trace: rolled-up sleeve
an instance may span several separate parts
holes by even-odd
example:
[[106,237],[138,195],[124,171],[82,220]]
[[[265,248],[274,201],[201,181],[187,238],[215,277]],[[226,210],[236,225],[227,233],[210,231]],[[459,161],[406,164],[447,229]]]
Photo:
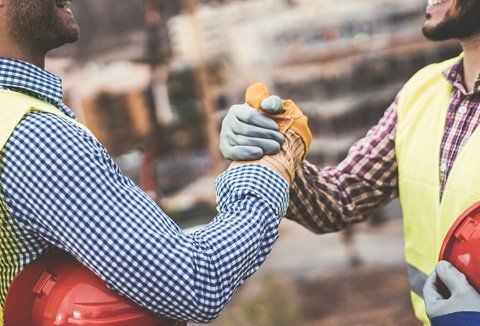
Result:
[[215,318],[241,284],[262,265],[278,236],[278,222],[285,213],[288,202],[288,184],[275,173],[260,165],[248,165],[226,171],[217,180],[218,215],[204,229],[192,234],[186,234],[144,193],[129,179],[125,177],[100,143],[79,127],[58,117],[48,114],[33,113],[25,118],[14,132],[2,154],[2,172],[0,176],[2,198],[15,221],[24,229],[40,236],[51,244],[70,253],[105,281],[110,288],[157,314],[194,322],[207,322]]

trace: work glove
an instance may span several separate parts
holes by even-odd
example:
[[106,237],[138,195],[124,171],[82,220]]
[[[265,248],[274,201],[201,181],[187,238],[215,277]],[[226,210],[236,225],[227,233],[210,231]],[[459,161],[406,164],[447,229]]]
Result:
[[[446,261],[440,261],[437,265],[434,272],[429,276],[424,287],[423,291],[426,307],[426,311],[428,316],[431,320],[454,313],[465,312],[480,312],[480,295],[469,283],[464,274],[459,271],[450,263]],[[437,284],[437,278],[442,281],[451,293],[450,297],[446,298],[441,294]]]
[[[264,156],[261,160],[242,162],[235,162],[230,166],[233,167],[244,164],[256,163],[265,165],[283,177],[291,184],[294,178],[295,172],[303,161],[310,147],[312,139],[311,133],[308,127],[308,119],[295,104],[292,100],[283,101],[277,97],[271,97],[268,89],[266,85],[257,82],[248,88],[246,94],[246,103],[249,107],[249,111],[255,111],[259,112],[263,115],[268,115],[274,120],[278,127],[278,131],[283,135],[285,140],[277,154]],[[278,107],[283,107],[283,112],[272,115],[267,114],[263,109],[264,105],[278,112]]]
[[283,135],[279,130],[279,125],[269,116],[263,113],[273,114],[284,113],[283,101],[277,96],[268,96],[259,103],[254,103],[262,109],[264,113],[258,110],[253,110],[249,104],[235,105],[231,107],[222,124],[220,144],[220,150],[225,158],[234,161],[247,161],[260,159],[265,155],[272,155],[278,153],[285,140]]

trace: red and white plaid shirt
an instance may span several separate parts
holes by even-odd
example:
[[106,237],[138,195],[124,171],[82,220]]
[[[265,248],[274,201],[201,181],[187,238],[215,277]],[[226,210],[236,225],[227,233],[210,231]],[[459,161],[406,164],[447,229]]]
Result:
[[[287,217],[296,221],[315,232],[322,233],[337,231],[353,223],[364,220],[372,213],[380,208],[392,199],[398,196],[398,173],[395,152],[395,137],[397,121],[398,95],[378,124],[370,130],[365,137],[352,146],[346,159],[335,167],[320,168],[306,161],[298,172],[291,190],[291,199]],[[459,152],[480,123],[480,75],[475,85],[475,91],[467,93],[463,77],[463,58],[444,73],[445,78],[453,85],[450,107],[447,116],[441,148],[440,169],[441,192],[443,192],[448,176]]]

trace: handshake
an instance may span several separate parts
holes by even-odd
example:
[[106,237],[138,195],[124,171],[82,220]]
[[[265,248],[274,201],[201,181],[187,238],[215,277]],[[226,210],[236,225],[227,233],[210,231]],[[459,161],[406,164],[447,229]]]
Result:
[[282,101],[278,96],[271,96],[266,85],[257,83],[250,86],[247,90],[245,104],[232,106],[222,125],[220,149],[224,157],[234,161],[229,168],[254,163],[264,165],[283,177],[290,185],[293,181],[295,172],[303,161],[310,148],[312,136],[308,126],[308,119],[296,105],[293,101],[289,100]]

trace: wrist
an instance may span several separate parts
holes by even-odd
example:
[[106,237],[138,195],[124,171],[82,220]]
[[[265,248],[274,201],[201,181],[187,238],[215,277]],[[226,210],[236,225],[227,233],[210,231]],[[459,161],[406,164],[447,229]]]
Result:
[[285,158],[278,154],[271,156],[266,156],[259,160],[249,161],[236,161],[231,163],[228,169],[232,169],[241,166],[252,164],[258,164],[263,166],[269,169],[281,177],[290,185],[293,181],[294,172],[291,167],[291,163]]
[[268,168],[280,176],[287,181],[289,185],[292,184],[295,176],[295,172],[301,165],[304,159],[306,148],[304,142],[299,135],[290,130],[285,133],[285,141],[278,154],[265,156],[259,160],[234,162],[228,167],[231,168],[249,164],[259,164]]

